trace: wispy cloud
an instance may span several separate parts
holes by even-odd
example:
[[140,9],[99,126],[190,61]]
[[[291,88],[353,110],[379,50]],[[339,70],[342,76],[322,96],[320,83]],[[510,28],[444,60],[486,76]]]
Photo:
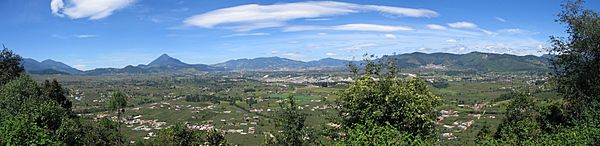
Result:
[[86,65],[82,64],[76,64],[72,66],[75,68],[81,70],[86,70],[86,68],[87,70]]
[[283,31],[286,32],[302,31],[313,30],[335,30],[354,31],[373,31],[384,32],[403,31],[407,31],[414,30],[413,28],[402,26],[376,25],[378,24],[343,24],[345,25],[327,26],[295,26],[285,27]]
[[423,51],[428,51],[431,49],[429,48],[422,47],[420,48],[415,49],[418,51],[425,52]]
[[74,35],[74,37],[79,38],[90,38],[97,37],[97,35],[85,34],[82,34],[78,35]]
[[206,28],[212,28],[216,26],[221,26],[239,31],[247,31],[257,29],[285,26],[287,21],[298,19],[314,19],[329,16],[344,15],[354,13],[373,11],[400,17],[435,17],[439,14],[434,11],[426,9],[418,9],[398,7],[371,5],[363,5],[350,3],[329,1],[311,1],[309,2],[302,2],[267,5],[263,5],[251,4],[219,9],[192,16],[184,20],[184,24],[188,26],[194,26]]
[[495,17],[495,19],[501,22],[508,22],[503,18],[499,17]]
[[361,44],[357,44],[349,46],[348,46],[342,49],[343,50],[350,51],[362,49],[372,48],[373,47],[380,46],[380,44],[376,43],[359,43]]
[[383,36],[387,38],[389,38],[394,39],[398,37],[397,35],[391,34],[384,34]]
[[305,19],[303,20],[310,21],[328,21],[333,19],[327,18],[307,18],[309,19]]
[[110,16],[113,12],[117,10],[122,9],[134,3],[136,0],[52,0],[50,4],[51,9],[53,14],[57,16],[64,17],[66,16],[72,19],[87,18],[91,20],[95,20],[104,18]]
[[222,37],[233,37],[248,36],[260,36],[271,35],[268,33],[235,33],[237,34],[233,34],[224,36]]
[[282,54],[282,55],[292,59],[301,59],[305,56],[301,53],[299,52],[288,52],[290,53],[286,53]]
[[501,29],[497,31],[501,33],[517,34],[523,34],[529,32],[527,31],[522,29],[516,28],[511,28],[507,29]]
[[435,24],[429,24],[425,26],[428,28],[434,30],[444,30],[448,29],[444,26]]
[[466,29],[471,29],[478,30],[485,33],[485,34],[490,35],[496,35],[497,33],[480,28],[479,26],[473,23],[464,21],[462,21],[460,22],[448,23],[448,27],[449,26],[453,28]]
[[446,41],[446,42],[451,43],[456,43],[458,41],[455,39],[449,39],[447,40]]
[[448,23],[448,26],[455,28],[460,28],[475,29],[479,28],[476,24],[469,22],[461,21],[463,22],[460,22]]
[[329,52],[324,55],[328,56],[336,56],[338,54],[335,53]]

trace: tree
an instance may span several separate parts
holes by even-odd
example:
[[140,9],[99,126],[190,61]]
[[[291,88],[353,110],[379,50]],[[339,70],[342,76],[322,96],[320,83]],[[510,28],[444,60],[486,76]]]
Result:
[[508,105],[507,110],[505,117],[502,122],[499,126],[497,132],[496,130],[495,138],[501,140],[518,144],[524,144],[521,142],[532,141],[537,141],[543,133],[540,126],[539,121],[541,117],[539,110],[538,112],[539,107],[534,103],[536,103],[532,97],[523,94],[515,95],[515,96],[512,102]]
[[[203,141],[211,145],[225,145],[224,137],[219,133],[215,131],[213,133],[205,134],[204,132],[187,128],[187,126],[183,123],[178,123],[168,128],[160,130],[157,135],[158,136],[154,141],[155,144],[160,145],[186,146],[206,144]],[[203,137],[206,135],[206,140],[203,140]],[[220,135],[221,137],[217,136]]]
[[52,139],[50,133],[46,130],[39,126],[29,118],[25,116],[18,116],[14,117],[4,118],[0,124],[0,144],[5,145],[50,145],[55,144]]
[[112,96],[109,102],[109,109],[117,112],[117,119],[118,117],[117,123],[117,127],[118,131],[120,131],[121,115],[125,112],[125,108],[127,105],[127,97],[123,92],[119,91],[114,91],[116,92],[113,92]]
[[221,146],[228,145],[228,144],[223,134],[220,132],[214,129],[210,129],[212,130],[209,130],[206,136],[205,141],[206,141],[205,144],[217,146]]
[[551,74],[557,86],[558,92],[562,94],[567,101],[569,106],[570,123],[574,125],[579,124],[590,123],[596,127],[600,121],[598,109],[600,109],[600,73],[600,42],[600,17],[598,13],[591,10],[583,9],[584,0],[577,0],[575,1],[566,1],[563,5],[563,11],[558,15],[559,19],[557,21],[567,25],[566,32],[569,36],[567,38],[552,36],[551,39],[552,47],[547,50],[556,56],[551,60],[555,71]]
[[482,127],[476,136],[476,138],[475,142],[479,145],[485,144],[488,141],[492,140],[492,133],[489,124],[485,123],[481,124],[483,125]]
[[[439,103],[441,99],[431,93],[424,81],[417,77],[402,79],[397,76],[397,69],[394,64],[389,64],[385,71],[383,64],[375,62],[368,58],[365,59],[364,74],[352,83],[346,89],[341,92],[337,103],[340,107],[339,112],[341,119],[341,125],[346,129],[352,129],[358,126],[365,126],[379,128],[384,127],[388,125],[399,131],[406,132],[402,135],[413,136],[426,139],[433,139],[435,136],[434,120],[436,116],[434,109]],[[386,74],[381,72],[386,71]]]
[[278,129],[283,132],[275,135],[275,138],[273,142],[269,142],[272,144],[282,145],[295,146],[308,145],[314,142],[315,138],[312,134],[311,130],[306,127],[305,122],[306,118],[306,114],[302,113],[298,108],[298,106],[292,95],[290,95],[285,102],[280,104],[281,110],[278,114],[279,119],[277,125]]
[[49,80],[45,80],[43,84],[42,85],[42,89],[45,96],[50,98],[50,99],[54,100],[58,103],[64,108],[70,110],[70,109],[72,105],[71,101],[70,101],[66,98],[64,89],[62,87],[58,82],[56,79],[53,79],[51,83]]
[[345,136],[336,141],[332,144],[328,145],[433,145],[435,144],[425,140],[419,136],[415,136],[409,133],[403,132],[399,130],[393,126],[388,124],[384,125],[378,125],[371,122],[367,122],[366,124],[361,124],[351,128],[347,128],[346,130]]
[[23,73],[24,72],[24,68],[20,65],[20,63],[22,59],[19,55],[15,54],[10,50],[6,48],[3,45],[4,49],[0,52],[0,86],[4,85],[5,84],[11,80],[17,77]]
[[65,98],[63,89],[55,79],[51,84],[48,80],[41,86],[35,81],[25,74],[20,73],[23,69],[17,64],[21,58],[6,49],[1,52],[0,60],[0,73],[2,80],[2,85],[0,85],[0,145],[112,145],[123,144],[122,136],[117,133],[115,124],[105,122],[112,122],[105,119],[98,123],[84,124],[80,121],[78,116],[71,115],[70,101]]

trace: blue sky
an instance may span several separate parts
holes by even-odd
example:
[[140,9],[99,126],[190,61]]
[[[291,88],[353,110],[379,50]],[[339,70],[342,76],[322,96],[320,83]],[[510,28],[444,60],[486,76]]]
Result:
[[[150,0],[0,0],[0,15],[3,19],[0,25],[0,42],[24,57],[40,60],[53,59],[84,70],[102,67],[123,67],[130,64],[134,65],[147,63],[164,53],[188,63],[214,64],[232,59],[277,56],[306,61],[329,57],[341,59],[360,58],[361,54],[367,53],[381,55],[396,53],[429,52],[467,53],[475,51],[524,55],[529,54],[538,55],[543,54],[543,48],[548,46],[548,36],[553,35],[563,36],[563,25],[555,22],[556,15],[560,10],[560,0],[487,0],[483,1],[469,0],[391,0],[365,1],[266,1]],[[586,2],[585,8],[598,11],[600,7],[598,1]]]

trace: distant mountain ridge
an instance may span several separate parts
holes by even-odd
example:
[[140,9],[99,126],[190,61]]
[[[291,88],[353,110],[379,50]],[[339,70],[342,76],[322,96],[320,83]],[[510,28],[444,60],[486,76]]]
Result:
[[548,57],[540,57],[531,55],[521,56],[506,54],[485,53],[479,52],[473,52],[465,54],[435,53],[428,54],[417,52],[413,53],[397,55],[385,56],[377,60],[394,60],[402,68],[425,68],[429,66],[435,66],[439,68],[443,68],[449,70],[471,70],[483,72],[499,72],[522,71],[545,71],[549,69],[550,62]]
[[319,60],[306,62],[294,60],[278,57],[258,57],[260,58],[248,59],[242,59],[230,60],[225,62],[212,65],[212,66],[221,67],[231,70],[263,71],[286,71],[309,70],[322,70],[341,67],[345,66],[349,61],[330,58],[327,58]]
[[25,70],[31,73],[40,74],[80,74],[84,73],[83,71],[76,69],[61,62],[56,61],[48,59],[41,62],[39,62],[33,59],[28,58],[24,58],[20,63],[24,66]]
[[192,72],[196,71],[225,71],[225,68],[215,67],[203,64],[188,64],[181,61],[177,59],[173,58],[166,54],[163,54],[151,62],[147,65],[142,64],[137,66],[129,65],[121,69],[117,68],[99,68],[92,70],[86,72],[86,74],[91,75],[114,74],[134,74],[155,73],[165,73],[184,72],[188,71]]
[[[44,74],[74,74],[91,75],[114,74],[134,74],[157,73],[192,72],[239,71],[296,71],[319,70],[339,71],[347,69],[347,63],[359,64],[363,61],[352,61],[329,58],[311,61],[301,61],[278,57],[261,57],[250,59],[237,59],[211,65],[199,64],[188,64],[181,61],[166,54],[162,54],[161,56],[146,65],[142,64],[136,66],[130,65],[123,68],[98,68],[93,70],[85,71],[78,70],[60,62],[49,60],[38,62],[32,59],[24,59],[22,63],[26,70],[31,73]],[[474,52],[463,54],[439,53],[423,53],[417,52],[413,53],[394,55],[386,55],[380,58],[374,60],[384,62],[390,60],[394,60],[401,69],[416,70],[470,70],[482,72],[499,72],[522,71],[544,71],[548,70],[550,56],[545,55],[540,57],[531,55],[523,56],[519,56],[507,54],[501,54]]]

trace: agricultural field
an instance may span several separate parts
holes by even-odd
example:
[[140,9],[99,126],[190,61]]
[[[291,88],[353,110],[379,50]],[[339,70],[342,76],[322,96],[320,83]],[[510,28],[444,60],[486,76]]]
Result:
[[[265,137],[277,132],[275,125],[280,105],[284,99],[291,95],[297,100],[300,110],[308,115],[306,122],[308,126],[317,130],[331,127],[329,119],[337,115],[335,101],[340,92],[347,86],[349,75],[345,73],[264,72],[252,73],[217,73],[174,75],[165,74],[153,75],[72,76],[68,75],[34,75],[35,80],[56,79],[68,89],[69,98],[74,104],[74,111],[89,121],[109,116],[114,122],[118,120],[124,123],[122,129],[128,140],[133,143],[155,138],[158,131],[178,123],[185,123],[190,129],[199,130],[217,129],[224,133],[228,142],[238,145],[258,145],[264,142]],[[437,72],[426,73],[404,73],[408,76],[418,76],[431,83],[430,88],[433,93],[444,100],[436,110],[438,117],[436,122],[440,143],[444,145],[473,145],[475,137],[483,125],[490,125],[494,130],[502,120],[505,106],[510,99],[510,94],[519,91],[535,91],[536,96],[551,98],[556,94],[544,90],[543,82],[544,78],[536,74],[518,73],[497,73],[449,75]],[[107,110],[106,102],[111,92],[116,90],[124,91],[128,96],[128,105],[122,119],[118,119],[113,112]],[[443,86],[433,86],[436,81],[445,81]]]

